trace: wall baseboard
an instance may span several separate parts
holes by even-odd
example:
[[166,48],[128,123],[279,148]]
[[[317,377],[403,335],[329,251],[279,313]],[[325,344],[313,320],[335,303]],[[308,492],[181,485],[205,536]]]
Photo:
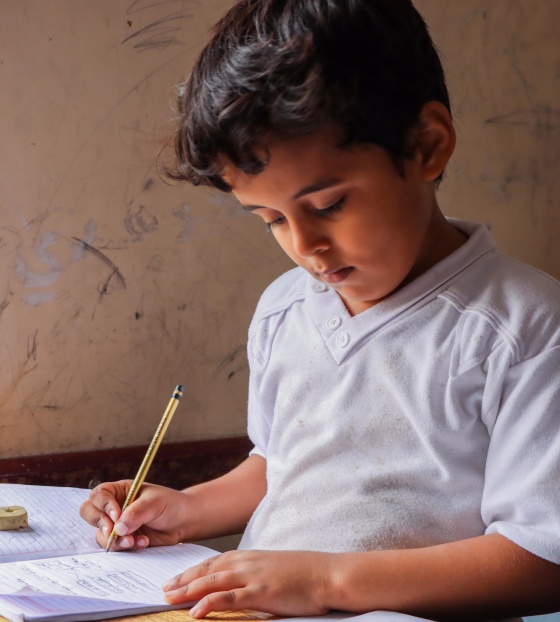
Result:
[[[141,446],[38,456],[4,459],[0,460],[0,483],[8,483],[78,487],[85,488],[92,488],[100,482],[134,478],[144,457],[147,446]],[[247,437],[181,442],[177,443],[162,443],[151,467],[147,478],[149,482],[180,489],[220,476],[238,465],[247,457],[252,445]]]

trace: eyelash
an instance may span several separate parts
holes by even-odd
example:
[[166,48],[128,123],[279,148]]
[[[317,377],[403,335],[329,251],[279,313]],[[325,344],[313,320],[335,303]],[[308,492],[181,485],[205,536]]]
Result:
[[[316,214],[319,216],[325,217],[340,211],[344,205],[347,198],[343,197],[335,203],[325,208],[316,210]],[[272,232],[272,229],[283,224],[285,222],[285,218],[286,217],[282,216],[268,223],[265,223],[266,231],[268,233]]]

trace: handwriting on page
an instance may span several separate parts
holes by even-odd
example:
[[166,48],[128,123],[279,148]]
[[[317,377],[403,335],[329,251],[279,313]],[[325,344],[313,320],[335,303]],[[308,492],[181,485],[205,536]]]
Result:
[[175,547],[163,547],[131,552],[100,553],[15,563],[8,566],[0,566],[0,594],[13,594],[25,589],[29,598],[29,589],[37,593],[85,598],[117,600],[121,602],[148,604],[164,604],[161,583],[189,567],[202,561],[215,553],[207,549],[196,549],[183,544]]

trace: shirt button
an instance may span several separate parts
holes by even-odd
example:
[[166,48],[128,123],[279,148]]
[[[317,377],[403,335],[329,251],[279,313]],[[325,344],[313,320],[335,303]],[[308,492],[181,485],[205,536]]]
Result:
[[336,338],[336,342],[338,346],[342,348],[346,347],[349,343],[350,341],[350,337],[348,333],[346,332],[341,332],[337,334]]
[[314,283],[312,286],[312,290],[317,293],[325,292],[328,289],[327,286],[321,283]]
[[327,320],[326,325],[329,329],[334,330],[338,328],[341,324],[341,318],[337,316],[332,316]]

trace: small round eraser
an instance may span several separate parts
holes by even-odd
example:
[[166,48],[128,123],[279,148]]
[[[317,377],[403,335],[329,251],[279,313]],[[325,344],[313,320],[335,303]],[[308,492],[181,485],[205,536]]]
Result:
[[20,506],[0,506],[0,531],[15,530],[22,528],[26,528],[28,525],[28,516],[26,510]]

